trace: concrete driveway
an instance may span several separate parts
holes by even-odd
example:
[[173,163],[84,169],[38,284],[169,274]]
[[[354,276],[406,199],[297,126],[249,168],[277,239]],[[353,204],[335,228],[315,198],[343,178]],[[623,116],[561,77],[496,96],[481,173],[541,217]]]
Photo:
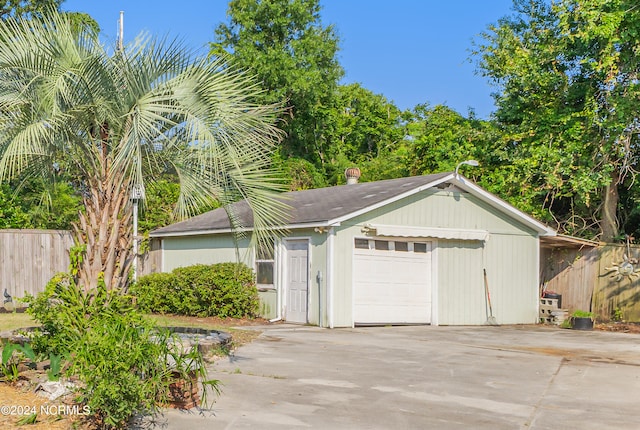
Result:
[[467,327],[379,327],[331,330],[289,325],[262,327],[264,332],[256,341],[239,349],[233,356],[212,366],[210,376],[223,381],[223,393],[207,412],[169,410],[155,427],[169,429],[445,429],[632,429],[640,427],[640,336],[620,333],[584,332],[537,326]]

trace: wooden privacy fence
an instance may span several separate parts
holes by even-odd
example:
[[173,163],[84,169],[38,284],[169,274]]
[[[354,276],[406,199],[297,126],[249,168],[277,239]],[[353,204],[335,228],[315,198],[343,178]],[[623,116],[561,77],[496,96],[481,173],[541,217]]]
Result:
[[[0,294],[4,294],[5,288],[12,297],[21,298],[27,294],[36,295],[44,290],[47,283],[55,273],[68,271],[70,262],[69,257],[69,251],[73,244],[73,240],[70,232],[62,230],[0,230]],[[142,276],[153,272],[160,271],[160,249],[159,242],[152,240],[149,251],[138,257],[138,275]]]
[[147,250],[138,257],[138,277],[153,273],[161,272],[161,241],[157,239],[151,239]]
[[[595,247],[587,247],[572,249],[560,249],[544,250],[541,254],[541,279],[548,290],[562,294],[562,307],[571,311],[580,310],[593,311],[599,320],[610,320],[617,312],[627,321],[640,322],[640,246],[634,245],[629,246],[621,244],[608,244]],[[634,273],[627,273],[631,268]]]
[[61,230],[0,230],[0,293],[4,293],[5,289],[12,297],[21,298],[28,294],[35,295],[43,290],[49,280],[55,273],[67,271],[69,266],[69,250],[73,243],[70,232]]

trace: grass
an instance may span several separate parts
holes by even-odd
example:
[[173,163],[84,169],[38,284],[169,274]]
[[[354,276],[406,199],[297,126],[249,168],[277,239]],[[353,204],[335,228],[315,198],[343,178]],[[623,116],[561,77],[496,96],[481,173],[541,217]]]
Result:
[[[236,327],[239,326],[250,326],[251,320],[242,320],[230,318],[224,319],[213,317],[202,318],[185,316],[171,315],[149,314],[148,317],[154,321],[157,325],[166,327],[175,326],[201,328],[226,332],[232,334],[232,347],[237,347],[252,341],[262,333],[258,330],[248,330]],[[255,321],[256,324],[261,321]]]
[[19,312],[8,312],[4,313],[0,313],[0,331],[9,331],[14,330],[20,328],[32,327],[33,326],[38,325],[31,316],[25,313]]
[[225,328],[222,326],[211,322],[206,319],[201,319],[193,317],[189,317],[163,314],[149,314],[146,316],[160,326],[173,326],[188,327],[201,328],[215,330]]

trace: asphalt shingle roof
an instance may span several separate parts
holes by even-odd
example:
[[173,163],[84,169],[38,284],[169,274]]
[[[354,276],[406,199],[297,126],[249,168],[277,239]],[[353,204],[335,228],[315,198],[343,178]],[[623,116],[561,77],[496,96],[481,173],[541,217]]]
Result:
[[[436,174],[378,181],[283,193],[282,198],[285,203],[291,207],[290,218],[284,227],[303,224],[322,224],[326,222],[347,216],[429,184],[435,183],[452,174],[447,172]],[[230,229],[230,223],[226,211],[222,208],[214,210],[168,226],[152,231],[151,236],[169,236],[173,234],[183,234],[193,232],[212,232]],[[252,213],[246,201],[241,201],[232,205],[234,214],[238,217],[242,225],[250,228],[253,224]]]

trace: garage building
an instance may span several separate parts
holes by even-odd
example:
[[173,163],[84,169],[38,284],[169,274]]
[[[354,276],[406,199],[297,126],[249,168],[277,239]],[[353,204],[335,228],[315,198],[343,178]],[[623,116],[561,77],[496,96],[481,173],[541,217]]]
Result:
[[[555,236],[554,231],[463,177],[454,173],[435,174],[285,193],[285,202],[292,208],[286,236],[274,239],[273,247],[255,252],[248,247],[248,240],[235,241],[226,212],[218,209],[154,231],[151,236],[161,241],[162,271],[199,263],[208,264],[240,260],[256,270],[264,317],[333,328],[372,324],[474,325],[486,323],[489,313],[485,282],[489,290],[495,318],[501,324],[537,323],[538,319],[540,236]],[[234,204],[234,213],[250,226],[251,212],[245,201]]]

